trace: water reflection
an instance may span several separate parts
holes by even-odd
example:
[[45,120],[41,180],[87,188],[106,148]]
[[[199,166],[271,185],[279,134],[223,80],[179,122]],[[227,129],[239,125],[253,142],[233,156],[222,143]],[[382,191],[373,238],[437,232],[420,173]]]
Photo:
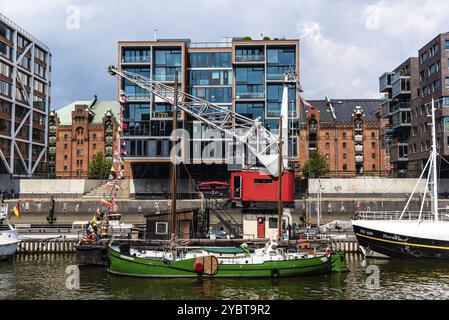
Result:
[[[267,300],[274,299],[390,299],[449,299],[449,264],[432,262],[404,262],[393,260],[364,260],[360,255],[348,255],[347,260],[351,273],[296,278],[262,279],[143,279],[117,276],[109,274],[105,268],[80,266],[80,291],[67,290],[65,286],[66,277],[65,270],[67,266],[75,264],[75,255],[62,255],[45,254],[43,255],[22,255],[10,262],[0,262],[0,299],[111,299],[156,300],[187,299],[192,300],[225,299]],[[367,289],[366,282],[368,277],[367,268],[374,265],[380,269],[380,290]]]

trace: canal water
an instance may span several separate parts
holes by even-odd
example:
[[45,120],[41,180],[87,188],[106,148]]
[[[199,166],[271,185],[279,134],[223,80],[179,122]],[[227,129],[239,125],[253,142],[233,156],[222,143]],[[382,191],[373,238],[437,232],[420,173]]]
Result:
[[[110,275],[105,268],[80,266],[80,290],[70,290],[66,288],[66,267],[75,264],[75,255],[67,255],[49,254],[47,255],[22,255],[9,262],[0,262],[0,300],[13,299],[94,299],[172,300],[229,299],[259,300],[342,299],[449,299],[449,263],[421,262],[413,262],[366,260],[360,255],[346,255],[351,273],[295,278],[265,279],[252,280],[248,279],[203,279],[137,279]],[[377,269],[379,272],[379,282],[371,277],[376,277]],[[367,274],[367,269],[375,271]]]

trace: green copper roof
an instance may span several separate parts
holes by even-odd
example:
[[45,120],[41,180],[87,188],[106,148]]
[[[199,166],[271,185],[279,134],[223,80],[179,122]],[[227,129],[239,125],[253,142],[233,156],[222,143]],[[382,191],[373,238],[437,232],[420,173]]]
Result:
[[70,104],[56,111],[57,117],[58,115],[60,125],[72,125],[72,111],[74,111],[76,105],[84,105],[88,107],[90,112],[94,117],[91,123],[97,124],[101,124],[105,115],[110,110],[117,120],[120,113],[120,103],[117,101],[98,101],[91,107],[93,101],[75,101]]

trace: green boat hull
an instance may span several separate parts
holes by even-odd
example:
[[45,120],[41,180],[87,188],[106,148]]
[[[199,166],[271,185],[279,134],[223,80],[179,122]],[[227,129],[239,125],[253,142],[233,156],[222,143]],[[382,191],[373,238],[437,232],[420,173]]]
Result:
[[[195,259],[188,259],[171,262],[165,262],[160,260],[146,259],[128,256],[109,248],[108,250],[109,268],[109,272],[116,275],[140,277],[166,277],[173,278],[196,277],[201,276],[205,277],[232,278],[240,277],[244,278],[279,277],[290,277],[312,275],[325,274],[334,271],[345,271],[346,266],[344,260],[340,260],[340,254],[335,254],[330,257],[320,257],[305,259],[278,261],[269,261],[259,264],[219,264],[218,271],[213,275],[205,275],[195,272]],[[341,261],[343,261],[343,269]],[[338,268],[342,270],[334,269]]]

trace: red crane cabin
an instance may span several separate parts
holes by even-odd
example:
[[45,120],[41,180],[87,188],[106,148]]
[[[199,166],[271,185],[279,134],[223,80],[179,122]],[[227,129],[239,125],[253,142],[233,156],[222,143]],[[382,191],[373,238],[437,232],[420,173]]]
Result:
[[[278,201],[278,181],[279,179],[264,173],[257,171],[245,171],[241,172],[237,172],[231,173],[231,199],[234,201],[241,201],[244,205],[247,204],[257,202],[269,202],[273,203]],[[294,203],[295,191],[295,175],[291,172],[284,172],[282,180],[282,198],[284,203]]]

